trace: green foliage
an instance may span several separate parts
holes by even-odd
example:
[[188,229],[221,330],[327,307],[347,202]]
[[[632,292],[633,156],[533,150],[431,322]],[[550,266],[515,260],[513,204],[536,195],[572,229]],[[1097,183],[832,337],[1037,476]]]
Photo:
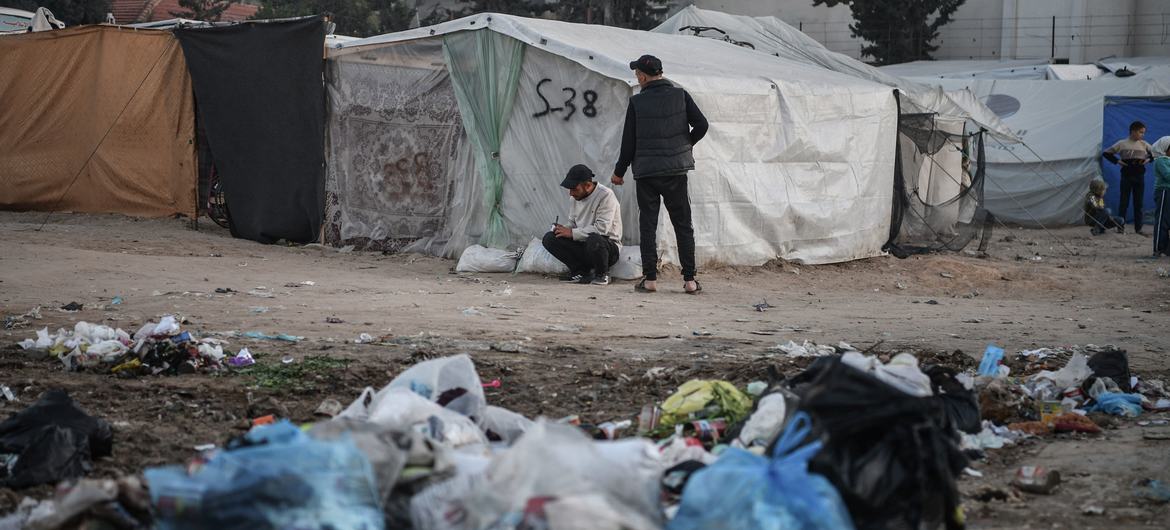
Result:
[[175,17],[201,21],[214,22],[220,21],[223,14],[230,6],[231,4],[238,3],[238,0],[179,0],[178,3],[181,9],[169,13]]
[[938,37],[938,29],[952,20],[952,15],[966,0],[813,0],[813,6],[824,5],[831,7],[838,5],[848,5],[853,15],[854,23],[849,26],[852,35],[870,43],[862,48],[862,55],[872,57],[878,65],[893,64],[917,60],[931,59],[930,53],[939,48],[931,43]]
[[6,6],[33,12],[39,7],[46,7],[53,13],[54,17],[63,22],[68,26],[102,23],[106,20],[106,14],[110,12],[110,0],[9,0],[2,3]]
[[323,356],[307,356],[300,361],[289,364],[278,363],[274,364],[257,364],[237,371],[250,378],[254,386],[270,389],[301,391],[315,388],[315,381],[323,377],[328,378],[332,372],[346,368],[352,360]]

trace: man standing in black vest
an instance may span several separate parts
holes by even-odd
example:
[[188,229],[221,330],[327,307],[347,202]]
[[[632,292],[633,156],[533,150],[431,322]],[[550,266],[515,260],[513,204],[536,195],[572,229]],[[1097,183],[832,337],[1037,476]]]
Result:
[[623,185],[625,172],[632,164],[639,210],[640,246],[644,278],[634,289],[639,292],[656,292],[657,255],[656,234],[660,205],[664,202],[675,231],[685,290],[689,294],[698,294],[702,287],[696,279],[695,245],[687,185],[687,171],[695,169],[692,147],[704,137],[708,129],[708,122],[687,92],[664,79],[661,60],[651,55],[644,55],[630,64],[641,88],[640,93],[633,96],[628,104],[620,154],[611,180],[614,185]]

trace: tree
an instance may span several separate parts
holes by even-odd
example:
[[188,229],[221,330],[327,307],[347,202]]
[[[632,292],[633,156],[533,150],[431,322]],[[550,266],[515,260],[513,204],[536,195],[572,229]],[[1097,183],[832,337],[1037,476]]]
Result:
[[238,0],[179,0],[178,3],[181,8],[186,8],[176,11],[171,11],[170,14],[176,17],[202,21],[215,22],[220,20],[225,11],[229,8],[231,4],[238,3]]
[[54,17],[63,22],[68,26],[101,23],[105,22],[106,16],[110,11],[110,0],[8,0],[5,4],[14,8],[26,10],[31,12],[40,7],[46,7],[53,13]]
[[261,8],[255,17],[259,19],[296,17],[328,14],[332,22],[336,24],[335,34],[364,37],[408,29],[415,12],[412,0],[264,0]]
[[931,43],[938,37],[938,29],[952,20],[951,16],[966,0],[813,0],[813,6],[824,5],[828,6],[847,5],[851,10],[855,22],[849,26],[851,36],[861,38],[870,43],[862,48],[862,55],[872,57],[877,64],[884,65],[932,58],[930,54],[939,48]]

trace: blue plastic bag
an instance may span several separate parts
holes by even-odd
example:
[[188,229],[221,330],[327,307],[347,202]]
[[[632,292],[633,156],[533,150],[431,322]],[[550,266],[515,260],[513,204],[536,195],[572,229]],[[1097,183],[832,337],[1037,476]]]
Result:
[[1004,355],[1004,350],[993,344],[989,344],[986,348],[978,368],[978,375],[995,377],[998,373],[998,367]]
[[1090,407],[1085,409],[1089,412],[1103,412],[1114,415],[1126,417],[1138,417],[1142,412],[1142,397],[1138,394],[1130,394],[1103,392],[1095,399],[1096,403]]
[[727,449],[715,463],[697,472],[688,480],[677,515],[667,525],[668,530],[752,529],[767,530],[853,530],[852,521],[837,491],[824,477],[808,472],[807,463],[822,447],[819,441],[797,447],[809,434],[811,421],[806,412],[797,413],[775,447],[772,460],[735,448]]
[[245,438],[250,442],[259,444],[222,452],[191,474],[178,465],[145,470],[159,530],[231,529],[252,530],[318,530],[383,530],[384,522],[372,468],[368,460],[350,440],[322,441],[311,438],[286,421],[254,429]]

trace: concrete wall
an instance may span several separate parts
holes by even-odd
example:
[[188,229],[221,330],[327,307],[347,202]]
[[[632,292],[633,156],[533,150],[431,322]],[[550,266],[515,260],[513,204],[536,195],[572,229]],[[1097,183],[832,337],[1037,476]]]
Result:
[[[968,0],[956,12],[951,23],[941,28],[938,40],[939,50],[933,53],[935,59],[1025,59],[1057,57],[1075,63],[1090,63],[1106,56],[1170,56],[1170,0]],[[679,0],[678,5],[694,4],[698,7],[751,16],[775,16],[794,26],[802,27],[803,31],[829,48],[856,58],[860,55],[861,42],[849,36],[848,26],[853,20],[848,7],[812,7],[812,0]]]

